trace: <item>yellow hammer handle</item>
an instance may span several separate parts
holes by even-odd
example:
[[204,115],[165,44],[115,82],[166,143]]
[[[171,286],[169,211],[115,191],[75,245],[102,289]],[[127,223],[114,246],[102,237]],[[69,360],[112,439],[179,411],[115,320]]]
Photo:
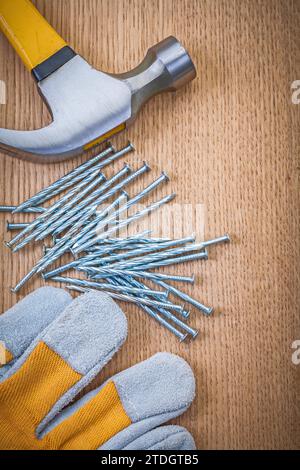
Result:
[[67,45],[63,39],[58,34],[33,5],[29,0],[0,0],[0,28],[6,36],[28,69],[31,70],[48,59],[61,49]]

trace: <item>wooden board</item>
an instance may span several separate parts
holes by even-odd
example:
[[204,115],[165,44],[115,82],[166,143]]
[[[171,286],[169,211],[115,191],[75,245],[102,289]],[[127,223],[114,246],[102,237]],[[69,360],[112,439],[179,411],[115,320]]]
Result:
[[[177,192],[177,204],[191,204],[192,214],[199,203],[198,232],[204,231],[206,239],[229,231],[232,237],[231,245],[212,247],[209,260],[178,267],[173,272],[197,275],[196,285],[186,291],[217,310],[213,318],[206,318],[195,310],[191,310],[191,323],[201,331],[198,339],[190,344],[179,344],[175,337],[130,305],[123,306],[129,321],[129,335],[127,343],[96,381],[100,382],[109,376],[161,350],[180,354],[192,365],[197,381],[197,396],[191,408],[175,422],[185,426],[192,432],[200,449],[282,448],[290,449],[299,447],[299,367],[292,363],[292,342],[300,338],[299,311],[299,146],[300,106],[292,103],[291,83],[300,78],[300,0],[65,0],[39,1],[35,4],[64,38],[96,68],[117,73],[132,68],[143,58],[147,48],[170,34],[179,38],[188,49],[196,64],[199,78],[175,95],[161,95],[149,102],[132,128],[114,141],[120,147],[130,138],[138,150],[126,159],[136,167],[144,159],[152,165],[152,177],[165,170],[172,176],[169,188]],[[50,122],[50,117],[40,99],[30,76],[5,39],[0,37],[0,79],[6,81],[7,105],[0,105],[0,125],[7,128],[32,129]],[[15,204],[22,201],[84,160],[87,156],[59,164],[40,165],[17,160],[0,154],[0,203]],[[6,214],[0,214],[1,247],[0,252],[0,310],[4,311],[34,288],[44,284],[41,279],[34,280],[16,297],[9,290],[41,256],[41,246],[31,247],[14,256],[1,243],[10,237],[5,228]],[[18,215],[13,220],[25,220],[25,216]],[[121,161],[114,168],[123,166]]]

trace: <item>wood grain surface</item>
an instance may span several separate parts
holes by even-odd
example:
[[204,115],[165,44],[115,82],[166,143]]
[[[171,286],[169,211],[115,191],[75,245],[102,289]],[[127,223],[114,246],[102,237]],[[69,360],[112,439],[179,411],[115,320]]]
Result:
[[[291,83],[300,78],[300,0],[39,0],[34,3],[64,38],[96,68],[116,73],[133,68],[144,56],[148,47],[171,34],[181,40],[191,54],[197,68],[198,78],[178,93],[160,95],[146,105],[133,127],[113,141],[120,147],[130,139],[138,150],[127,158],[135,167],[145,159],[152,167],[151,179],[165,169],[171,177],[169,188],[177,192],[177,204],[202,205],[205,225],[195,219],[206,238],[230,232],[233,243],[211,249],[209,260],[178,267],[172,272],[198,275],[195,285],[188,287],[187,292],[217,310],[213,317],[207,319],[195,310],[191,310],[191,323],[201,331],[195,342],[182,344],[139,310],[127,304],[123,305],[129,321],[128,341],[97,379],[97,385],[111,375],[159,351],[169,351],[183,356],[193,368],[197,382],[197,396],[190,409],[175,422],[187,427],[194,435],[198,449],[294,449],[300,446],[300,424],[299,398],[300,366],[292,363],[292,342],[300,338],[299,309],[299,198],[300,106],[292,103]],[[0,105],[0,126],[9,128],[32,129],[50,122],[50,117],[36,90],[32,78],[2,35],[0,41],[0,77],[7,85],[7,105]],[[65,163],[41,165],[17,160],[2,153],[0,157],[0,203],[13,204],[19,203],[87,158],[83,156]],[[5,232],[6,214],[0,214],[0,310],[4,311],[44,281],[35,278],[17,297],[9,290],[41,256],[41,246],[30,247],[13,256],[2,242],[11,236]],[[13,221],[25,220],[25,215],[17,215]],[[123,162],[118,162],[113,168],[120,168]]]

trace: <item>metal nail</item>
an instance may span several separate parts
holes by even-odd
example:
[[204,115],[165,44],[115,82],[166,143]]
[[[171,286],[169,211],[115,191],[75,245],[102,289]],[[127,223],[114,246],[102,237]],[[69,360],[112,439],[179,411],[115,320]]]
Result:
[[[85,256],[66,264],[51,271],[42,274],[44,279],[48,279],[52,277],[62,273],[69,269],[74,268],[79,265],[89,261],[93,260],[98,256],[101,254],[99,252],[99,255],[92,254],[88,255]],[[101,255],[108,253],[112,250],[111,245],[109,242],[108,246],[104,246],[102,249]],[[128,242],[127,239],[123,239],[118,242],[118,246],[120,249],[125,248]],[[135,237],[131,237],[132,239],[140,237],[138,233]]]
[[81,173],[63,185],[54,190],[41,200],[40,199],[38,203],[44,202],[50,199],[68,188],[72,186],[76,183],[85,179],[89,176],[91,172],[101,169],[130,152],[135,148],[131,145],[133,144],[128,144],[127,146],[115,153],[111,156],[92,167]]
[[[28,207],[18,212],[27,213],[43,213],[46,209],[42,207]],[[16,208],[18,206],[11,206],[1,205],[0,208],[0,212],[9,212],[9,213],[13,212]]]
[[120,207],[113,213],[109,217],[105,219],[100,223],[98,224],[97,228],[97,232],[100,233],[101,229],[113,222],[125,211],[126,211],[131,207],[136,204],[142,199],[148,195],[153,191],[161,184],[170,180],[166,173],[163,172],[160,177],[155,180],[135,196],[129,199],[127,203]]
[[[86,226],[77,236],[73,238],[73,247],[77,244],[81,244],[85,242],[93,236],[93,231],[97,226],[99,222],[113,210],[117,207],[121,205],[124,198],[128,199],[126,194],[125,196],[122,191],[122,194],[116,199],[112,203],[97,214],[93,220],[89,222]],[[70,251],[74,254],[72,247]]]
[[42,277],[46,280],[59,275],[62,273],[78,266],[80,262],[79,260],[74,260],[59,267],[51,271],[46,272],[42,273]]
[[103,181],[105,179],[104,175],[100,175],[100,177],[96,179],[91,181],[91,183],[86,186],[79,194],[73,198],[58,211],[49,219],[46,221],[45,228],[39,227],[37,236],[36,237],[36,241],[43,239],[55,230],[56,224],[60,224],[62,217],[70,214],[70,210],[76,205],[77,209],[77,203],[87,195],[96,185],[100,185]]
[[[131,244],[128,246],[134,246],[134,242],[136,245],[137,243],[142,245],[149,244],[156,244],[163,243],[171,241],[169,238],[145,238],[139,237],[138,240],[135,238],[129,237],[125,239]],[[100,240],[100,244],[94,248],[96,250],[100,248],[105,244],[114,244],[120,241],[124,241],[124,237],[122,238],[112,238],[104,239]]]
[[192,336],[193,340],[194,339],[198,336],[199,332],[199,331],[195,329],[181,320],[173,314],[167,310],[162,308],[158,311],[166,317],[173,322],[178,326],[183,329],[187,333]]
[[[112,291],[110,290],[117,292],[141,295],[145,293],[144,289],[137,288],[133,287],[123,286],[116,286],[111,284],[94,282],[85,280],[77,279],[76,280],[72,278],[71,280],[73,283],[83,287],[88,287],[107,292]],[[166,292],[149,290],[149,295],[153,295],[158,296],[161,298],[166,298],[167,294]],[[52,281],[59,282],[69,282],[69,278],[64,277],[60,276],[52,277]]]
[[169,291],[183,300],[197,308],[199,310],[203,312],[207,315],[211,315],[213,313],[213,309],[212,307],[208,307],[204,305],[187,294],[174,287],[163,281],[159,280],[153,280],[154,283],[159,285],[164,288],[169,290]]
[[[120,294],[116,294],[110,293],[109,295],[113,298],[123,301],[135,303],[147,313],[170,331],[182,342],[186,339],[188,335],[182,333],[170,324],[156,313],[149,307],[145,305],[137,303],[136,299]],[[74,285],[69,285],[65,287],[69,290],[82,293],[85,293],[93,291],[93,289],[85,288]]]
[[[121,300],[125,300],[136,303],[141,303],[145,305],[152,306],[162,307],[164,308],[171,309],[181,314],[183,308],[179,305],[174,304],[170,304],[166,302],[161,302],[139,297],[134,297],[130,295],[126,294],[119,294],[107,292],[111,297],[117,298]],[[89,281],[78,279],[58,276],[51,279],[57,282],[61,282],[88,288],[91,287],[88,285]]]
[[[156,297],[158,296],[152,295],[150,294],[149,293],[150,288],[146,285],[130,276],[127,276],[123,275],[118,277],[110,278],[109,280],[110,282],[115,283],[115,282],[127,285],[131,285],[138,288],[142,289],[144,293],[142,296],[143,298],[147,293],[147,297],[148,299],[148,295],[153,298],[154,301],[159,300],[161,300]],[[159,310],[160,311],[162,310],[161,309],[165,308],[173,310],[173,306],[174,306],[173,302],[169,301],[165,302],[165,306],[159,305],[155,305],[154,308]],[[180,306],[178,310],[178,305],[175,310],[179,314],[186,319],[189,317],[189,313],[184,307]]]
[[[72,250],[72,246],[78,239],[76,234],[81,226],[89,220],[90,216],[94,211],[94,206],[92,206],[85,214],[72,224],[72,228],[66,233],[52,249],[52,251],[47,252],[47,258],[44,263],[42,267],[40,267],[39,272],[43,270],[61,256],[68,250]],[[121,194],[111,205],[105,208],[102,212],[98,214],[96,218],[87,224],[83,230],[79,233],[79,237],[84,233],[89,231],[91,226],[96,222],[106,215],[107,211],[109,211],[111,207],[113,207],[121,201],[124,196]],[[69,214],[72,212],[70,210]]]
[[[137,304],[156,320],[174,334],[182,341],[186,338],[186,334],[189,333],[195,338],[198,332],[187,325],[173,314],[167,310],[161,307],[151,308],[145,305]],[[149,288],[143,284],[136,281],[131,277],[127,276],[126,277],[122,276],[123,277],[114,278],[111,282],[123,283],[124,281],[127,285],[131,285],[143,288],[148,292]],[[167,317],[168,319],[172,321],[178,326],[184,329],[185,334],[182,333],[176,328],[172,325],[163,317]],[[151,312],[148,311],[151,310]]]
[[[133,145],[129,143],[126,147],[117,152],[111,157],[105,160],[91,169],[94,171],[95,169],[100,170],[104,166],[105,166],[113,161],[117,158],[119,158],[125,154],[133,150],[134,149]],[[7,247],[12,247],[15,243],[33,228],[37,226],[41,219],[38,220],[36,219],[31,227],[28,227],[24,230],[28,230],[27,232],[21,233],[14,239],[7,243]],[[47,209],[43,215],[46,217],[51,213],[58,208],[56,204],[61,204],[61,199],[59,202]],[[89,169],[89,173],[83,173],[79,175],[81,179],[89,176],[91,172]],[[23,205],[19,205],[17,212],[24,208]],[[72,186],[76,179],[72,179]],[[55,195],[52,191],[51,197]],[[70,186],[70,180],[67,184]],[[62,189],[66,189],[65,187]],[[148,170],[148,165],[147,168]],[[122,188],[117,188],[120,189]]]
[[[116,193],[121,190],[124,194],[124,190],[122,188],[126,185],[130,183],[136,178],[146,171],[150,170],[149,169],[148,165],[143,165],[142,167],[135,172],[130,175],[118,184],[112,188],[94,202],[93,210],[97,213],[97,208],[104,202]],[[56,229],[54,233],[56,234],[65,229],[68,225],[70,221],[67,221],[67,223],[58,229]]]
[[[100,200],[105,199],[105,194],[96,199],[95,198],[104,191],[97,191],[89,198],[85,199],[82,203],[77,205],[72,212],[65,216],[60,220],[60,224],[56,224],[53,231],[53,236],[56,237],[67,230],[69,232],[74,226],[78,224],[82,225],[82,220],[86,220],[86,223],[90,223],[92,218],[96,218],[97,214],[97,209],[98,205],[97,201]],[[121,178],[125,173],[129,171],[127,165],[118,174],[118,178]],[[121,172],[125,172],[121,174]]]
[[[142,271],[138,271],[122,269],[122,270],[115,269],[108,267],[103,268],[99,268],[91,266],[87,266],[86,269],[95,274],[94,279],[101,278],[119,276],[123,274],[126,275],[139,278],[161,280],[174,281],[183,282],[187,282],[193,284],[195,280],[194,277],[190,277],[173,275],[158,273],[154,273]],[[85,268],[84,263],[81,268]]]
[[[131,183],[135,179],[145,172],[149,171],[149,167],[146,163],[139,169],[128,176],[123,180],[119,183],[114,186],[107,191],[105,190],[124,174],[120,173],[126,170],[127,168],[127,172],[131,170],[130,166],[126,164],[124,168],[107,181],[107,185],[101,193],[96,194],[101,196],[99,198],[93,201],[94,198],[88,199],[85,200],[86,204],[82,204],[77,206],[78,210],[78,214],[74,215],[75,220],[77,216],[80,215],[82,208],[88,203],[93,203],[94,210],[96,211],[98,206],[123,189],[123,187]],[[72,224],[74,220],[66,218],[64,223],[53,232],[54,235],[57,235],[67,228],[71,224]]]
[[143,271],[160,267],[165,266],[169,266],[175,264],[183,263],[185,262],[203,259],[206,260],[208,259],[208,253],[206,251],[198,253],[184,256],[182,256],[176,258],[172,258],[155,262],[153,262],[143,265],[139,265],[131,269],[137,270],[141,269]]
[[113,233],[117,231],[135,221],[156,210],[163,205],[169,202],[175,198],[176,194],[172,192],[172,194],[165,197],[151,205],[140,211],[136,213],[132,216],[128,218],[123,220],[103,234],[97,235],[86,243],[87,244],[82,245],[74,250],[77,254],[85,250],[94,244],[95,244],[102,238],[109,237]]
[[82,182],[71,191],[72,197],[67,199],[63,201],[64,198],[57,202],[64,202],[61,204],[57,204],[57,209],[48,219],[48,217],[39,224],[32,230],[30,234],[14,247],[13,252],[17,252],[32,240],[34,239],[41,240],[47,236],[51,231],[51,229],[57,220],[59,224],[61,219],[66,212],[70,214],[73,206],[75,205],[77,208],[77,202],[86,194],[90,192],[92,188],[99,184],[106,178],[101,173],[99,177],[98,175],[99,171],[90,174],[89,178],[88,178]]
[[79,175],[92,166],[100,160],[116,150],[114,148],[110,143],[109,146],[102,152],[93,158],[87,161],[74,169],[70,172],[63,176],[47,187],[37,193],[26,201],[14,208],[14,212],[20,212],[27,208],[31,206],[35,206],[39,202],[44,202],[52,197],[53,192],[59,189],[62,191],[62,187],[66,190],[66,183],[73,182],[74,178]]
[[223,236],[215,238],[202,242],[202,246],[205,248],[209,246],[217,244],[226,242],[230,242],[230,238],[228,234],[226,234]]
[[[171,255],[177,254],[182,252],[182,248],[177,248],[183,245],[185,245],[194,241],[194,236],[186,237],[185,238],[172,240],[164,243],[144,245],[138,249],[119,254],[114,254],[101,260],[104,262],[111,264],[112,269],[128,269],[142,267],[142,266],[154,261],[158,261],[162,259],[171,257]],[[166,250],[166,248],[174,247],[178,247],[171,250]]]
[[[46,219],[49,219],[52,215],[54,213],[61,207],[70,199],[74,197],[77,193],[81,191],[81,188],[87,185],[90,181],[92,179],[99,173],[99,169],[89,175],[88,181],[85,180],[81,182],[69,191],[60,199],[56,202],[47,208],[46,211],[37,217],[21,232],[12,239],[10,241],[7,245],[11,247],[16,244],[19,240],[29,233],[33,232],[37,227],[44,223]],[[100,177],[105,179],[104,175]]]
[[38,266],[38,264],[37,264],[19,281],[15,287],[10,290],[14,293],[17,293],[33,276],[37,274]]
[[204,254],[202,244],[193,244],[182,247],[180,246],[169,250],[154,252],[156,253],[151,253],[146,256],[137,257],[132,259],[125,263],[121,262],[114,264],[114,267],[124,267],[128,269],[134,268],[134,269],[141,265],[141,267],[148,264],[156,261],[160,261],[166,259],[171,258],[178,255],[182,256],[186,253],[190,253],[195,251],[199,251]]
[[11,231],[18,230],[26,228],[29,224],[27,223],[11,223],[7,221],[7,231]]
[[138,303],[137,305],[143,309],[146,313],[157,321],[163,326],[176,336],[179,340],[180,342],[184,342],[188,335],[188,333],[183,333],[181,332],[167,321],[166,319],[161,316],[152,308],[148,306]]

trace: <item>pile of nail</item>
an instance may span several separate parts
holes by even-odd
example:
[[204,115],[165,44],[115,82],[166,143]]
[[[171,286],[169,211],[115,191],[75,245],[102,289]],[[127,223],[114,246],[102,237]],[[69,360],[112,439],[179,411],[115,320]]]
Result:
[[[44,240],[51,235],[53,242],[52,246],[44,249],[43,256],[24,278],[11,291],[18,292],[34,275],[42,275],[43,278],[66,284],[69,289],[81,292],[89,291],[94,289],[104,291],[117,300],[135,303],[146,313],[174,334],[180,341],[197,336],[198,331],[187,324],[189,313],[185,305],[189,304],[206,315],[211,315],[213,310],[169,283],[194,283],[194,277],[180,276],[152,271],[153,269],[194,260],[204,260],[208,258],[207,247],[215,244],[230,241],[227,235],[196,244],[194,236],[177,239],[151,237],[151,230],[122,238],[115,238],[121,229],[149,214],[174,199],[175,193],[168,195],[126,218],[120,220],[119,215],[137,204],[161,184],[169,180],[164,172],[134,197],[129,197],[124,188],[137,178],[150,170],[149,166],[145,163],[135,171],[127,164],[107,180],[101,169],[135,149],[130,143],[117,152],[110,143],[103,152],[79,166],[30,198],[18,206],[0,206],[0,211],[16,213],[22,212],[35,214],[36,218],[30,223],[8,223],[8,230],[18,230],[17,234],[5,244],[15,253],[29,243]],[[75,259],[54,269],[49,267],[69,251]],[[61,275],[70,269],[85,275],[80,277],[66,277]],[[170,293],[183,301],[184,305],[174,303],[168,298]],[[46,207],[44,203],[63,193],[60,199]],[[154,288],[149,287],[147,282],[151,282]]]

